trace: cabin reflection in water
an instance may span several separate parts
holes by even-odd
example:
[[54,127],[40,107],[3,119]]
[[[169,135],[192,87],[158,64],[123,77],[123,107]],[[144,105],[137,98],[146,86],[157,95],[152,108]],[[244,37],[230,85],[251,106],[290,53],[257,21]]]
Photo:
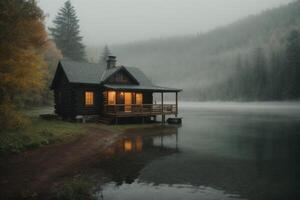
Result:
[[124,152],[141,152],[142,150],[143,145],[143,141],[141,136],[138,136],[134,138],[127,138],[122,140],[124,141],[120,141],[124,144],[123,145]]
[[[168,134],[160,134],[153,136],[148,136],[144,137],[139,134],[129,134],[115,143],[115,144],[108,148],[100,155],[100,159],[98,163],[99,167],[111,175],[113,181],[120,186],[123,182],[130,183],[134,182],[134,180],[138,178],[140,171],[145,167],[147,163],[165,156],[171,155],[179,152],[178,143],[177,128],[175,129]],[[164,137],[172,137],[172,144],[164,144]]]

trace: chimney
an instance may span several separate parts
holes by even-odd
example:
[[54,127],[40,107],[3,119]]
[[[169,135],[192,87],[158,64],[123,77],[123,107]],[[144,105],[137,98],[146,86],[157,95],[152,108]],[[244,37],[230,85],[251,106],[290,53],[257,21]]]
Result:
[[116,67],[116,56],[108,56],[107,63],[107,69],[111,69],[115,67]]

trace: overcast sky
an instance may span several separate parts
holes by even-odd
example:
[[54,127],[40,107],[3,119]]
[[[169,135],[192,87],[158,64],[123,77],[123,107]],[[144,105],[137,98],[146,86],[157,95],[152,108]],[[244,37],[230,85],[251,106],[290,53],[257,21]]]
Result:
[[[180,35],[193,34],[207,31],[219,26],[225,25],[252,14],[257,14],[264,10],[278,6],[294,0],[70,0],[75,8],[80,21],[81,31],[85,44],[90,45],[97,45],[125,43],[139,40]],[[64,4],[65,0],[39,0],[39,5],[48,16],[45,21],[48,27],[52,25],[52,21],[59,9]]]

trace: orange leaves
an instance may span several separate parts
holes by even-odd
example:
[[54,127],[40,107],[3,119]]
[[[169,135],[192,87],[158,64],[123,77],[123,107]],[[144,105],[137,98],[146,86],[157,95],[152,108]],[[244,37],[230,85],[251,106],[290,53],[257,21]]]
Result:
[[25,93],[30,90],[39,90],[44,84],[44,74],[46,66],[42,58],[47,47],[47,34],[43,22],[42,23],[43,18],[40,10],[35,3],[28,3],[28,1],[10,1],[7,7],[4,8],[6,19],[10,18],[15,20],[10,20],[2,21],[2,23],[7,23],[5,27],[10,28],[5,32],[10,33],[5,35],[4,39],[0,39],[0,88],[4,93],[4,95],[12,95]]
[[45,61],[44,60],[49,54],[51,51],[51,59],[60,54],[56,49],[54,45],[48,41],[48,37],[43,22],[43,16],[42,12],[37,6],[35,1],[19,0],[1,0],[0,3],[1,10],[0,15],[0,96],[0,127],[14,128],[21,127],[24,121],[22,116],[16,111],[16,105],[22,104],[26,100],[41,96],[42,92],[45,92],[45,84],[48,79],[48,69]]

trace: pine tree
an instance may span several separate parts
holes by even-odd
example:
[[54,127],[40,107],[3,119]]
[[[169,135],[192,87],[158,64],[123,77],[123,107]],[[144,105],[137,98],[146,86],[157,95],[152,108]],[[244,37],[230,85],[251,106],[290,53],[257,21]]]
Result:
[[286,55],[287,59],[287,81],[289,81],[287,90],[289,97],[287,98],[299,98],[300,96],[300,33],[296,30],[292,30],[294,31],[291,31],[287,39]]
[[76,12],[74,8],[71,4],[70,1],[66,1],[68,2],[65,2],[64,7],[61,8],[53,22],[54,23],[54,27],[49,29],[51,33],[51,35],[57,46],[61,51],[64,57],[70,58],[70,59],[78,61],[82,61],[85,60],[85,48],[83,44],[82,43],[82,38],[80,35],[80,30],[79,21],[76,15]]
[[253,97],[260,100],[265,97],[265,90],[267,82],[267,74],[265,56],[262,48],[259,47],[254,50],[253,61],[254,61],[253,66],[253,74],[252,74],[254,79],[253,80],[253,86],[255,90],[254,94],[255,96]]
[[106,44],[103,50],[102,55],[101,55],[99,60],[99,64],[104,65],[106,64],[108,57],[108,56],[112,55],[111,51],[110,50]]

